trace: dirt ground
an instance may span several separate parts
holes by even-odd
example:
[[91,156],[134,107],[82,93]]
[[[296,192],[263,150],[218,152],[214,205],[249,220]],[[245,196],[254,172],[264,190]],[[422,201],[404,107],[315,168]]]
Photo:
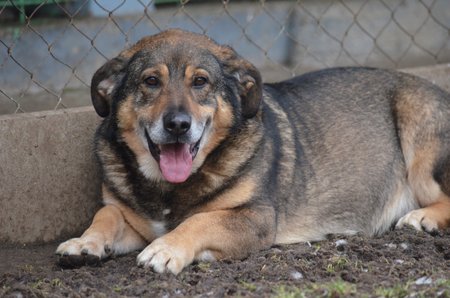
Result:
[[137,253],[125,256],[112,258],[102,263],[75,269],[64,269],[59,266],[57,257],[53,253],[57,244],[37,247],[11,248],[0,248],[0,297],[174,297],[181,296],[214,297],[240,296],[257,297],[450,297],[450,229],[431,235],[406,228],[401,230],[391,231],[379,237],[371,238],[360,236],[333,236],[325,241],[310,244],[306,243],[274,247],[268,250],[253,254],[245,260],[227,260],[211,263],[198,263],[190,266],[177,276],[169,274],[156,274],[150,270],[137,267],[135,261]]

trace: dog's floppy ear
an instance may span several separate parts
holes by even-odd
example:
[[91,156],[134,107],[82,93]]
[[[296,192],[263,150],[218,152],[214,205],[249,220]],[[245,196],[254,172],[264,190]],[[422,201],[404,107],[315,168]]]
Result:
[[242,115],[246,118],[250,118],[255,116],[259,109],[262,97],[262,81],[260,73],[255,66],[248,61],[239,56],[231,47],[223,47],[223,54],[225,58],[224,64],[226,71],[237,79],[239,83],[238,89],[241,100]]
[[91,81],[91,97],[93,105],[98,115],[102,117],[105,117],[109,115],[113,91],[124,75],[124,68],[128,60],[123,57],[119,56],[112,59],[107,62],[101,67],[96,71]]

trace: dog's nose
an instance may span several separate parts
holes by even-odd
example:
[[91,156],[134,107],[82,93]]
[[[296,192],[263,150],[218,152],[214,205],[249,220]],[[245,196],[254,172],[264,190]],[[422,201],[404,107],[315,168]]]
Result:
[[164,129],[174,135],[179,136],[184,134],[190,129],[191,125],[191,119],[190,115],[185,112],[168,112],[163,118]]

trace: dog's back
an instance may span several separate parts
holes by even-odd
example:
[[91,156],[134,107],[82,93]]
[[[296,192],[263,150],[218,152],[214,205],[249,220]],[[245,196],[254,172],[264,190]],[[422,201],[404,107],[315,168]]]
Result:
[[320,239],[331,233],[353,233],[361,231],[370,234],[385,231],[391,224],[410,211],[418,207],[417,202],[432,200],[444,195],[436,181],[441,183],[443,191],[448,191],[448,182],[444,178],[448,173],[448,159],[450,148],[447,140],[450,129],[450,100],[449,95],[427,82],[412,76],[384,70],[365,68],[336,68],[312,73],[280,83],[267,85],[263,111],[266,133],[271,137],[266,139],[267,155],[265,159],[273,159],[268,174],[273,188],[278,192],[269,195],[278,197],[278,224],[276,242],[281,243]]

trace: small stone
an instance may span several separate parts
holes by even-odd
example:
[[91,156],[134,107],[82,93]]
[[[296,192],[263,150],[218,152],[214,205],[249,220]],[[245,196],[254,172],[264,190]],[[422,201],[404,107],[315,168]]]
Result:
[[391,249],[394,249],[398,247],[396,246],[398,245],[391,243],[384,245]]
[[298,280],[303,278],[303,274],[300,272],[296,271],[292,271],[290,274],[290,277],[295,280]]
[[415,281],[415,284],[418,285],[430,285],[432,282],[432,278],[424,276],[420,278]]
[[342,246],[344,246],[348,244],[348,242],[346,240],[342,239],[338,240],[335,242],[335,244],[337,247]]
[[282,253],[282,250],[277,248],[273,248],[272,250],[272,254],[273,253],[277,254]]

